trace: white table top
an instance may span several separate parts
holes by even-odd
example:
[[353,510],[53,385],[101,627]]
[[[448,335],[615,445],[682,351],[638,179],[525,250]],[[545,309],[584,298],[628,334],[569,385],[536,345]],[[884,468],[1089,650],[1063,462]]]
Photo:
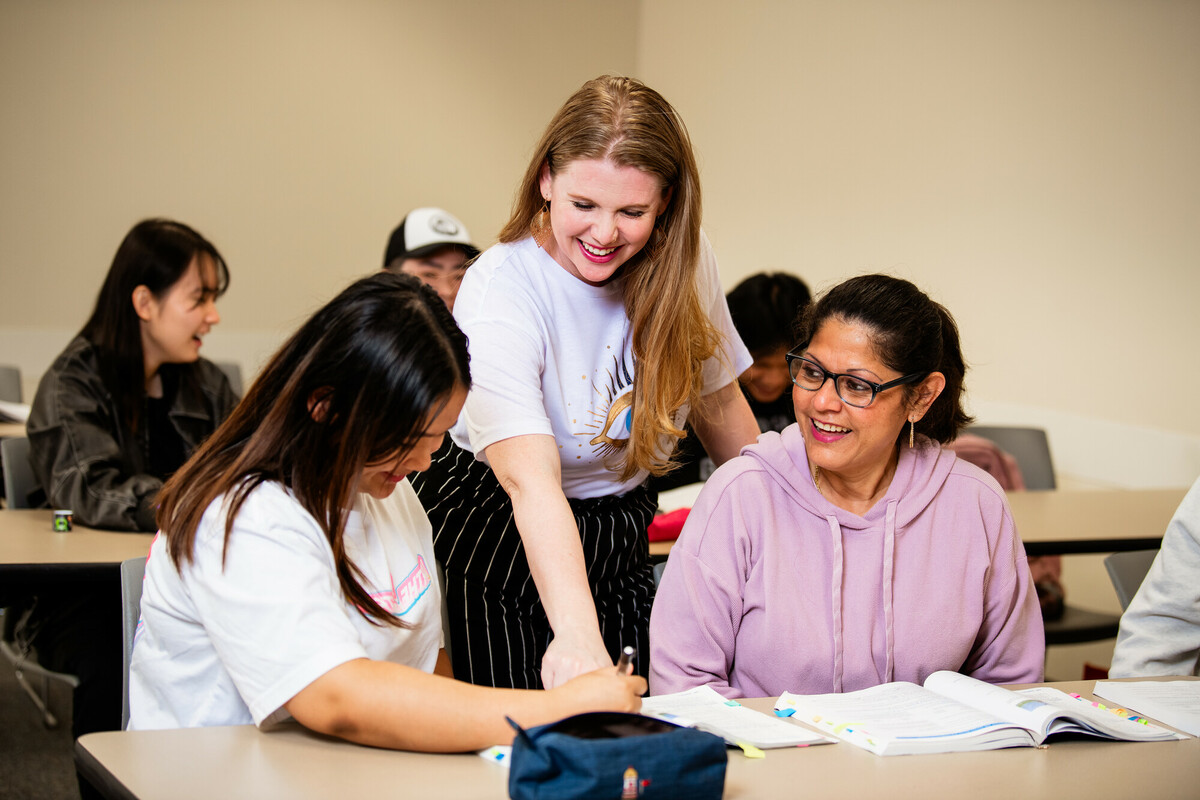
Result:
[[[1174,489],[1064,490],[1009,492],[1008,500],[1018,532],[1030,555],[1107,552],[1157,548],[1172,516],[1187,491],[1187,487]],[[665,510],[691,506],[702,483],[661,493],[660,506]],[[668,553],[673,542],[652,542],[649,549],[653,556]]]
[[1157,548],[1172,516],[1188,491],[1187,487],[1167,489],[1063,490],[1010,492],[1008,500],[1018,531],[1030,554],[1102,552]]
[[[115,796],[149,800],[223,797],[300,800],[332,797],[507,798],[507,770],[474,754],[432,755],[378,750],[323,737],[293,725],[264,734],[251,726],[161,731],[111,732],[85,735],[76,745],[76,756],[86,772],[106,776]],[[1200,783],[1200,738],[1172,742],[1134,743],[1086,739],[1054,742],[1047,747],[978,752],[881,758],[847,743],[767,751],[766,759],[752,760],[731,749],[724,797],[730,800],[791,797],[996,798],[1010,799],[1131,797],[1164,798],[1195,797]],[[1061,689],[1090,696],[1093,681],[1054,683]],[[774,699],[756,699],[745,705],[768,712]]]
[[53,531],[53,511],[46,509],[0,510],[0,573],[12,568],[49,567],[60,565],[115,565],[128,558],[146,556],[153,538],[152,534],[94,530],[77,524],[68,532]]

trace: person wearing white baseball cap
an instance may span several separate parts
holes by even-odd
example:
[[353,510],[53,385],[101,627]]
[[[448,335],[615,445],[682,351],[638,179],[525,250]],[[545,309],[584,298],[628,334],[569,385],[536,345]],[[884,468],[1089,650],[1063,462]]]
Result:
[[479,249],[474,245],[464,224],[457,218],[443,209],[432,207],[422,207],[410,211],[390,236],[384,256],[383,268],[391,272],[411,274],[434,289],[451,310],[468,263],[480,253]]

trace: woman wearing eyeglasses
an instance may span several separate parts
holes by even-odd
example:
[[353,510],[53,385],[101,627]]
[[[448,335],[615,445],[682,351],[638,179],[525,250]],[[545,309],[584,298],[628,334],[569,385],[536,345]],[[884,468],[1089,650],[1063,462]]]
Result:
[[1001,489],[985,472],[942,449],[970,419],[960,406],[965,368],[955,323],[947,311],[907,281],[879,274],[851,279],[831,289],[805,312],[799,327],[800,345],[788,355],[797,423],[780,433],[768,433],[716,472],[703,489],[672,552],[656,598],[651,621],[650,689],[654,695],[706,684],[729,697],[854,691],[890,681],[921,681],[934,670],[955,670],[995,684],[1041,681],[1045,636],[1026,558]]

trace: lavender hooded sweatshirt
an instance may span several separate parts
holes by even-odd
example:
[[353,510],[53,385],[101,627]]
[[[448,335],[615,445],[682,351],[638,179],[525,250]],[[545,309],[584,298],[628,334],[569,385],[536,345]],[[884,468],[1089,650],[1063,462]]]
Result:
[[890,681],[922,682],[934,670],[955,670],[992,683],[1039,682],[1043,677],[1044,631],[1029,568],[1002,490],[990,475],[925,439],[915,449],[903,448],[888,492],[863,518],[834,506],[818,492],[808,468],[802,432],[795,424],[779,434],[767,433],[720,469],[706,483],[669,558],[651,613],[650,692],[657,695],[706,684],[729,698],[854,691]]

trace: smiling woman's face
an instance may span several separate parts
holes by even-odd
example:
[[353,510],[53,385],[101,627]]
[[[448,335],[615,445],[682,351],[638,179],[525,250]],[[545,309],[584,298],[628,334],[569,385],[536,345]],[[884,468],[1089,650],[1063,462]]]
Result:
[[217,290],[217,268],[209,256],[202,254],[196,256],[183,274],[160,298],[155,298],[144,285],[135,290],[132,302],[139,317],[145,364],[148,374],[153,374],[163,363],[190,363],[199,359],[202,337],[221,320],[215,305]]
[[358,491],[378,499],[385,499],[393,493],[397,485],[410,473],[424,471],[430,466],[432,455],[443,443],[446,432],[454,425],[465,402],[467,390],[458,386],[440,411],[427,422],[419,439],[410,449],[378,463],[366,465],[363,469],[358,484]]
[[646,245],[653,231],[656,218],[666,210],[667,202],[660,181],[656,176],[633,167],[619,166],[606,159],[582,159],[571,162],[554,176],[544,167],[540,185],[543,197],[550,199],[552,237],[546,244],[546,251],[573,276],[592,285],[603,285]]
[[[797,387],[793,387],[793,398],[797,419],[801,426],[810,462],[822,470],[850,478],[877,470],[893,457],[898,436],[907,419],[909,411],[905,386],[878,393],[867,408],[858,408],[844,403],[838,395],[833,380],[827,380],[817,391],[810,391]],[[803,354],[830,372],[852,374],[874,383],[882,383],[899,378],[900,374],[884,365],[876,354],[870,329],[860,324],[831,317],[822,323]]]

